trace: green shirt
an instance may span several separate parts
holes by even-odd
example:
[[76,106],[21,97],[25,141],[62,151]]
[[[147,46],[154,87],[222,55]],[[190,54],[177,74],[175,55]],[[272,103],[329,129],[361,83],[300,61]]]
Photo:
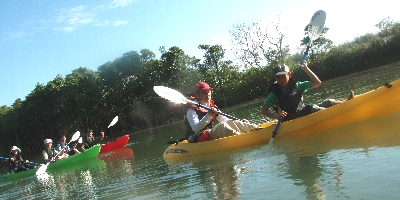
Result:
[[[312,85],[311,81],[306,81],[302,82],[296,82],[296,85],[299,90],[303,93],[307,92],[308,90],[312,89]],[[277,103],[277,99],[276,95],[272,92],[270,92],[264,102],[264,104],[270,107],[276,104]],[[283,90],[287,87],[280,86],[279,88]]]

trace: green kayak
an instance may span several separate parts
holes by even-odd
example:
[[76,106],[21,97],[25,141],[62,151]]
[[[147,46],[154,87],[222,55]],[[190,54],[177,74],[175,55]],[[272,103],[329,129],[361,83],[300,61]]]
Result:
[[[93,158],[94,158],[98,155],[100,151],[101,145],[96,145],[91,148],[85,151],[67,158],[49,164],[46,171],[52,171],[62,169],[70,166],[75,164],[79,164],[79,165],[87,163],[88,162],[82,162]],[[9,174],[11,173],[9,173],[0,175],[0,182],[9,181],[14,181],[23,179],[30,176],[35,175],[39,168],[40,167],[22,172]]]
[[85,151],[67,158],[54,162],[50,164],[49,165],[46,171],[50,171],[59,169],[67,166],[68,165],[74,164],[79,162],[84,161],[88,159],[94,158],[99,154],[101,146],[102,145],[98,144],[89,149]]

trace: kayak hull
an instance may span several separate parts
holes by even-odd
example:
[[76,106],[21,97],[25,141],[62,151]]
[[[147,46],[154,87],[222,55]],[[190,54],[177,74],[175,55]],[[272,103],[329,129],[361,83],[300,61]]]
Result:
[[0,182],[8,181],[12,181],[19,180],[29,177],[36,174],[38,168],[34,168],[36,169],[32,169],[25,171],[17,173],[13,173],[11,174],[9,173],[0,175]]
[[79,163],[86,160],[94,158],[99,154],[101,146],[100,145],[96,145],[80,153],[61,160],[59,160],[48,165],[47,170],[45,171],[50,171],[59,169],[72,164]]
[[[278,142],[282,140],[313,134],[364,121],[382,117],[400,112],[400,94],[400,79],[391,83],[391,88],[384,86],[355,97],[354,99],[332,107],[297,119],[282,123],[275,138],[274,142]],[[165,159],[176,158],[208,154],[223,151],[244,147],[270,143],[269,141],[275,128],[276,121],[258,125],[263,129],[253,130],[247,133],[218,139],[210,141],[195,143],[188,143],[186,140],[169,146],[164,152],[163,156]]]
[[109,142],[101,146],[100,153],[103,153],[117,149],[125,147],[129,140],[129,135],[125,135],[121,137],[116,139],[116,140]]

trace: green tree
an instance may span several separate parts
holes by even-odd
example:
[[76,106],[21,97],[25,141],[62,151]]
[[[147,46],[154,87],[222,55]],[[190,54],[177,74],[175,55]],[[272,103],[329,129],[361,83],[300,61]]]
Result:
[[218,88],[217,93],[221,96],[224,103],[224,107],[226,107],[226,99],[224,86],[230,79],[229,73],[232,68],[233,70],[232,62],[228,60],[224,60],[225,56],[225,49],[223,49],[221,45],[199,45],[199,49],[204,50],[204,57],[203,55],[204,60],[202,65],[199,65],[199,70],[205,79],[213,85],[214,85]]

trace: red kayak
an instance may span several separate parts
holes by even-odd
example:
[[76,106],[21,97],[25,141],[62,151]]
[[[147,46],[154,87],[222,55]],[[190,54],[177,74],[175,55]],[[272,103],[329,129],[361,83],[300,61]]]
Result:
[[121,137],[116,139],[115,140],[102,145],[100,151],[100,153],[102,153],[110,151],[116,149],[122,148],[128,143],[129,139],[129,135],[125,135]]

